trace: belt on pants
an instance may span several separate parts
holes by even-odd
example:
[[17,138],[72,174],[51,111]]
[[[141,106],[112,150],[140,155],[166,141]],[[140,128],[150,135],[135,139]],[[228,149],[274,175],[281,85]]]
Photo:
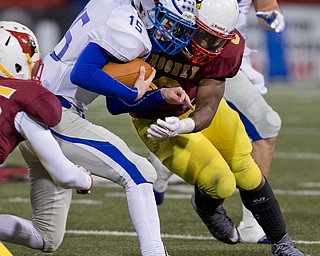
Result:
[[72,104],[64,98],[61,96],[57,96],[57,97],[59,100],[63,108],[64,107],[68,109],[70,109],[72,106]]
[[80,113],[82,117],[85,118],[84,115],[83,111],[73,104],[71,103],[67,100],[61,96],[57,96],[57,97],[59,100],[62,106],[63,107],[69,109],[71,109],[73,106],[79,113],[79,115]]

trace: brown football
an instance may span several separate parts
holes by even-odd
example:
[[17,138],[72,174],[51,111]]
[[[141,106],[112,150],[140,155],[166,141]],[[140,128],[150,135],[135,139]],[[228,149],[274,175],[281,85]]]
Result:
[[146,62],[141,59],[136,58],[136,59],[126,63],[116,63],[110,62],[103,67],[102,70],[115,79],[124,84],[132,87],[138,78],[140,74],[140,67],[143,66],[145,67],[146,71],[145,79],[147,79],[150,75],[152,71],[152,67]]

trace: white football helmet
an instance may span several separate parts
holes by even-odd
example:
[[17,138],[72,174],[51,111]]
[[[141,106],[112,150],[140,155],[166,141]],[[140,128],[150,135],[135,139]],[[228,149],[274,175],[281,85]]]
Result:
[[11,21],[0,21],[0,76],[21,79],[28,80],[26,79],[31,79],[36,81],[40,81],[43,65],[40,55],[38,43],[37,39],[34,34],[30,29],[23,25],[19,23]]
[[196,32],[190,43],[183,51],[187,57],[192,63],[200,65],[206,64],[219,55],[231,41],[235,37],[234,29],[238,20],[239,13],[239,9],[237,0],[203,0],[200,5],[199,16],[197,23],[198,27]]
[[198,11],[196,7],[196,0],[134,0],[134,5],[138,12],[140,17],[149,31],[151,40],[153,45],[153,52],[162,51],[170,55],[174,55],[185,47],[191,39],[195,31],[196,19],[198,15]]

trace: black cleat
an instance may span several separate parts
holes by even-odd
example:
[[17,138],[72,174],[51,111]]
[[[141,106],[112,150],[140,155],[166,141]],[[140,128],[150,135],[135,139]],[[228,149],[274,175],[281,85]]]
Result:
[[195,210],[204,223],[207,227],[211,234],[218,240],[225,243],[230,244],[237,244],[240,240],[240,236],[238,231],[232,220],[228,217],[226,212],[223,206],[220,204],[214,212],[206,212],[197,207],[194,194],[193,193],[191,200],[192,205]]

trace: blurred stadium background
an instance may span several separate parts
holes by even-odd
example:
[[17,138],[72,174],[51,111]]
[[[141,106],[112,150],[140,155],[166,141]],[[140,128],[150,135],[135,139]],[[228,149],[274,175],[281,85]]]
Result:
[[[320,255],[320,216],[319,212],[320,186],[320,48],[320,0],[279,0],[287,21],[287,29],[284,34],[280,35],[265,31],[259,26],[252,9],[249,24],[249,46],[258,52],[251,55],[255,67],[265,75],[269,90],[266,98],[272,107],[279,112],[283,122],[282,129],[278,138],[276,152],[271,172],[270,181],[281,205],[287,222],[287,228],[293,238],[303,250],[314,256]],[[121,188],[110,183],[97,182],[92,194],[84,197],[75,194],[69,217],[66,237],[60,249],[53,256],[94,255],[114,256],[139,255],[138,242],[128,215],[124,194]],[[270,255],[270,248],[265,245],[226,245],[212,240],[209,233],[194,212],[190,204],[191,187],[184,184],[174,177],[171,181],[165,203],[159,209],[164,240],[170,254],[175,256],[214,255],[245,256]],[[23,23],[32,29],[38,37],[42,54],[47,54],[61,38],[77,14],[88,1],[74,0],[0,0],[0,20],[13,20]],[[0,169],[0,212],[31,218],[31,209],[28,197],[28,184],[10,178],[11,165],[14,169],[20,179],[27,181],[23,176],[26,172],[24,162],[16,149]],[[95,123],[103,125],[123,138],[134,152],[146,156],[146,150],[142,143],[138,140],[130,126],[128,115],[112,116],[107,113],[104,104],[104,100],[101,96],[88,111],[87,118]],[[238,194],[236,194],[225,202],[229,213],[238,224],[241,216],[241,206]],[[41,255],[43,254],[15,245],[5,244],[14,255]]]

